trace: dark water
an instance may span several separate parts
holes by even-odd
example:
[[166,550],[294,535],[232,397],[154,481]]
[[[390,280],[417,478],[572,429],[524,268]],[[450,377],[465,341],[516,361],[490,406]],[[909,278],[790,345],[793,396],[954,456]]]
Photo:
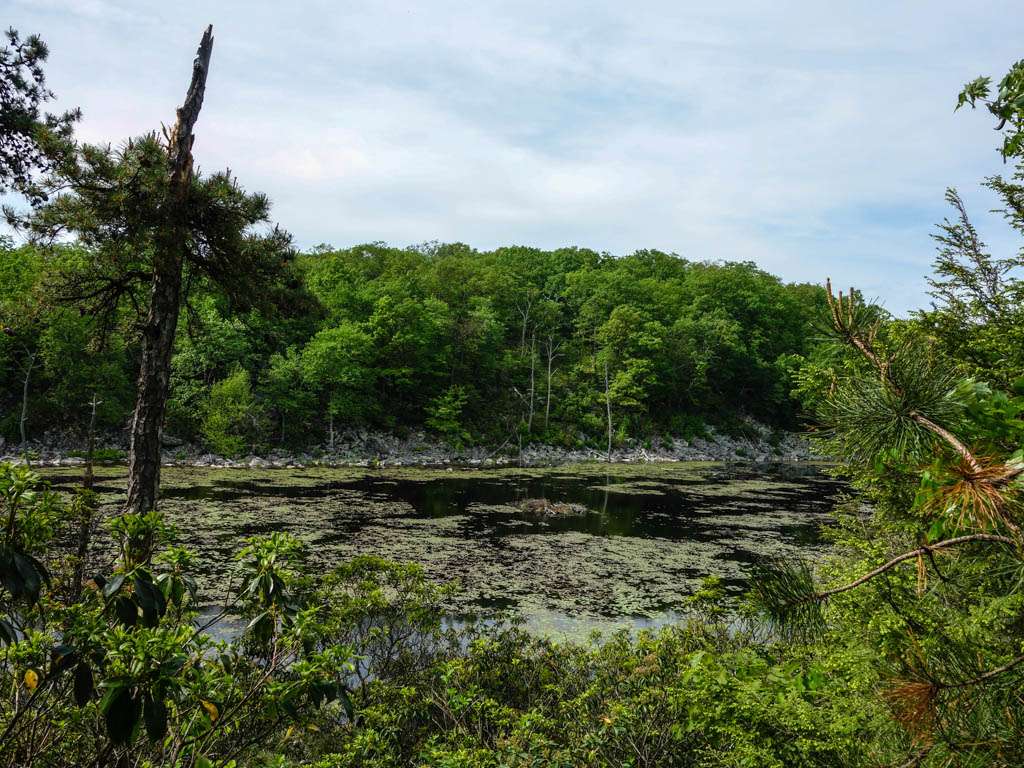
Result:
[[[573,531],[599,536],[655,537],[682,540],[718,535],[718,531],[702,531],[701,514],[710,511],[741,518],[759,511],[784,509],[797,514],[810,513],[783,530],[796,543],[812,544],[818,541],[819,514],[829,509],[843,486],[812,465],[765,464],[721,466],[695,478],[658,478],[652,481],[614,473],[583,476],[555,471],[538,476],[532,474],[470,477],[434,477],[426,480],[369,476],[355,480],[333,481],[297,473],[291,479],[320,481],[310,486],[277,483],[273,474],[243,479],[210,477],[210,483],[166,488],[161,497],[201,502],[243,503],[255,497],[278,497],[284,499],[329,499],[341,492],[355,492],[370,502],[402,502],[410,506],[407,517],[440,518],[464,515],[474,504],[482,507],[467,519],[460,532],[468,538],[511,535],[525,532],[550,535]],[[532,515],[498,507],[513,507],[533,498],[587,506],[592,514],[548,517],[540,528]],[[711,501],[702,490],[713,484],[759,481],[787,482],[785,487],[759,488],[755,496]],[[357,515],[346,528],[352,529],[372,520],[373,515]],[[272,521],[252,528],[255,534],[275,527]]]
[[[178,527],[180,542],[199,551],[204,562],[228,563],[246,536],[285,529],[305,541],[313,562],[327,567],[360,553],[422,563],[432,579],[455,582],[462,587],[455,610],[506,608],[520,611],[537,627],[565,631],[605,626],[616,621],[643,626],[674,614],[703,577],[715,574],[736,591],[745,586],[747,565],[765,556],[814,556],[820,552],[820,532],[843,486],[812,465],[698,465],[676,464],[460,472],[391,470],[268,470],[166,469],[161,499],[165,514]],[[540,518],[518,508],[527,498],[583,505],[585,513]],[[98,490],[112,500],[124,491],[121,472],[102,477]],[[228,571],[214,566],[209,576],[223,576]],[[51,476],[56,484],[78,478]]]

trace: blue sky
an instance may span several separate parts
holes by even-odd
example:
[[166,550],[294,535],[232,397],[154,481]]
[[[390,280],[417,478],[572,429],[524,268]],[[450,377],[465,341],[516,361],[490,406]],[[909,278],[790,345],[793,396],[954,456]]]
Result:
[[961,83],[980,74],[999,76],[1024,53],[1024,18],[1016,2],[572,2],[289,2],[73,0],[3,0],[3,22],[43,35],[52,49],[47,75],[62,104],[82,106],[82,138],[115,142],[172,121],[188,80],[192,55],[205,23],[215,25],[213,63],[194,153],[201,169],[231,168],[248,188],[269,193],[277,219],[303,248],[326,242],[340,247],[378,239],[396,245],[458,240],[482,249],[512,243],[547,247],[579,245],[619,254],[648,246],[694,259],[750,260],[788,280],[819,281],[826,276],[860,288],[899,314],[923,304],[934,247],[929,235],[945,214],[945,187],[959,187],[992,249],[1018,247],[997,216],[986,215],[994,202],[977,182],[1004,170],[987,114],[951,111]]

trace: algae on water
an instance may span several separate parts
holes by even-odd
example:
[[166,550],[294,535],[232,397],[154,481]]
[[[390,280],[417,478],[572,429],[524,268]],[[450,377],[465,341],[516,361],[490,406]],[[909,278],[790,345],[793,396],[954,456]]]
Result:
[[[460,586],[451,606],[453,614],[496,608],[518,611],[535,630],[577,633],[620,625],[647,626],[672,618],[705,575],[718,575],[734,591],[743,585],[747,566],[761,556],[814,555],[820,546],[817,535],[841,487],[813,466],[694,463],[623,465],[589,464],[549,468],[452,470],[405,468],[377,470],[364,468],[240,469],[166,467],[163,473],[161,508],[178,532],[178,542],[199,552],[211,575],[229,577],[234,555],[248,536],[285,529],[306,543],[314,566],[326,568],[360,553],[422,564],[432,579]],[[99,467],[96,486],[107,513],[114,513],[125,487],[123,468]],[[523,503],[537,499],[587,510],[583,515],[524,515]],[[45,473],[57,485],[73,485],[79,478],[62,469]],[[222,599],[222,595],[205,595],[211,603]]]

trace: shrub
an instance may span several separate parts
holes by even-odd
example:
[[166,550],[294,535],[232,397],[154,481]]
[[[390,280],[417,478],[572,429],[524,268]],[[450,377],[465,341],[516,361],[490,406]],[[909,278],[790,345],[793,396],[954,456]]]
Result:
[[261,414],[253,393],[248,372],[238,367],[230,376],[212,385],[204,409],[202,432],[204,439],[214,452],[227,456],[239,456],[252,448],[261,428]]
[[462,422],[463,411],[468,400],[468,394],[462,386],[452,385],[430,403],[427,408],[428,417],[425,424],[444,438],[451,446],[457,450],[461,449],[472,438]]

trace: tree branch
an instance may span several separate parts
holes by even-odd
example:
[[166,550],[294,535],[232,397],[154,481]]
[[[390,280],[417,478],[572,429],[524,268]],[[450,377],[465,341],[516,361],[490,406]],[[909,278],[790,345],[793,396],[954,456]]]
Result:
[[842,586],[817,593],[808,599],[818,601],[856,588],[903,562],[931,552],[974,541],[982,541],[999,543],[1016,546],[1017,542],[1012,538],[1000,535],[979,533],[962,536],[946,540],[930,545],[926,545],[900,555],[849,583]]

